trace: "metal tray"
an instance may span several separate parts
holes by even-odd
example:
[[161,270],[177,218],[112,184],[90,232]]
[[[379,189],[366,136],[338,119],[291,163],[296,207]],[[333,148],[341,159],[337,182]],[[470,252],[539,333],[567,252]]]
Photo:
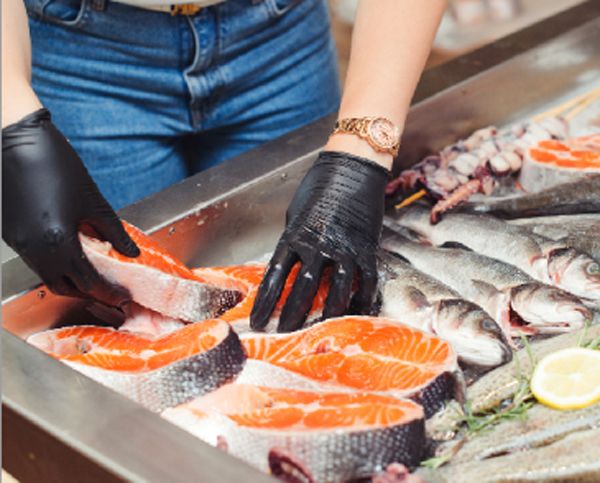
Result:
[[[255,482],[273,480],[236,459],[204,443],[152,413],[51,358],[20,340],[30,333],[68,323],[90,323],[93,319],[80,302],[57,297],[38,287],[39,282],[17,257],[2,264],[3,280],[3,466],[21,481],[184,481]],[[487,124],[506,124],[541,111],[600,82],[600,1],[592,0],[423,74],[409,117],[396,169],[416,162],[422,155]],[[152,197],[122,210],[121,216],[145,230],[191,266],[234,263],[255,259],[272,249],[283,226],[284,211],[298,183],[328,135],[335,118],[328,117],[262,147],[188,179]]]

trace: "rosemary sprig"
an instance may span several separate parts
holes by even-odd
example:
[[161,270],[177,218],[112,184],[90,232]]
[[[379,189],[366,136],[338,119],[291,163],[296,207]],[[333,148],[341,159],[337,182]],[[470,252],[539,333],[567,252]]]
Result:
[[453,457],[453,453],[448,453],[443,455],[434,457],[424,460],[420,464],[420,466],[434,470],[439,468],[445,464]]

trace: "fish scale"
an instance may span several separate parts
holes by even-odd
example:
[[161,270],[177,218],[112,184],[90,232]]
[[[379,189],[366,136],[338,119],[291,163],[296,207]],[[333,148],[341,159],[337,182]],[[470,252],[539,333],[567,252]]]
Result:
[[479,305],[496,320],[508,338],[515,332],[510,326],[511,311],[515,312],[526,322],[541,332],[559,332],[581,327],[591,316],[589,309],[576,297],[557,288],[538,282],[516,267],[492,258],[467,250],[452,248],[435,248],[408,240],[388,229],[382,241],[382,247],[406,258],[417,269],[422,271],[446,284],[469,300]]

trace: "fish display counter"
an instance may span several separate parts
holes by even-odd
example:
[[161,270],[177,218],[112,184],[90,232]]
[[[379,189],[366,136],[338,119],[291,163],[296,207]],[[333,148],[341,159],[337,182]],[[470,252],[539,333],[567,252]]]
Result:
[[[159,415],[42,352],[23,340],[43,330],[72,325],[90,325],[99,320],[118,323],[119,315],[100,305],[89,305],[48,293],[18,257],[3,262],[3,328],[2,332],[3,426],[3,467],[20,481],[189,481],[250,482],[273,481],[272,477],[224,451],[204,442]],[[402,143],[402,153],[395,166],[396,174],[480,128],[490,125],[503,126],[525,120],[590,90],[600,85],[600,2],[590,0],[467,55],[425,72],[413,101]],[[219,266],[263,259],[272,250],[283,227],[286,208],[300,180],[324,144],[335,118],[327,117],[275,141],[186,180],[119,212],[122,217],[146,232],[188,266]]]

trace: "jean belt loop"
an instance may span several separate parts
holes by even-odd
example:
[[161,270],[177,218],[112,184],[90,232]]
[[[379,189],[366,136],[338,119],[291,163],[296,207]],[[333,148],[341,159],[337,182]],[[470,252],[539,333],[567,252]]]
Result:
[[107,3],[108,0],[90,0],[91,8],[96,11],[104,11],[106,7]]

